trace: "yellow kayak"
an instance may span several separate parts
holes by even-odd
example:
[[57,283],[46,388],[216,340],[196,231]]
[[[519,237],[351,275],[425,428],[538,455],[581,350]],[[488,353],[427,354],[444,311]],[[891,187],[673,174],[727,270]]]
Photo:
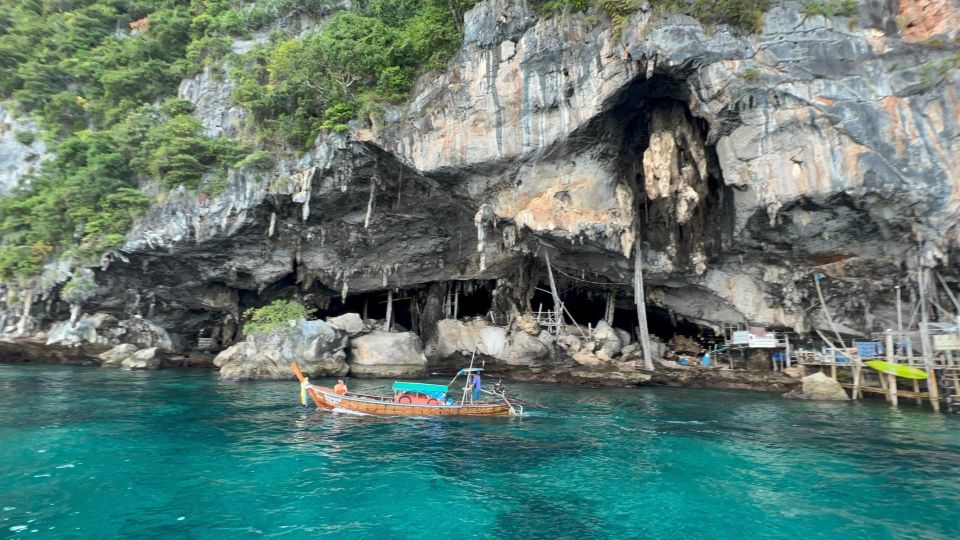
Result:
[[879,360],[873,360],[863,362],[870,367],[878,371],[909,379],[926,379],[928,376],[924,370],[909,366],[897,364]]

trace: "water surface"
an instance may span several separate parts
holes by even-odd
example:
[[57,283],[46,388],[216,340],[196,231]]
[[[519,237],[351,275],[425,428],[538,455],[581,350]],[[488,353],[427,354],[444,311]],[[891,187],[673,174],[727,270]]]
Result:
[[[54,366],[0,365],[0,537],[47,538],[515,538],[661,538],[665,539],[822,538],[960,538],[960,417],[937,415],[908,406],[893,411],[881,403],[816,403],[783,400],[775,394],[662,388],[599,389],[512,383],[510,392],[545,405],[522,419],[387,419],[320,412],[298,406],[295,382],[219,382],[213,373],[182,371],[135,372]],[[386,389],[391,381],[351,381],[352,390]]]

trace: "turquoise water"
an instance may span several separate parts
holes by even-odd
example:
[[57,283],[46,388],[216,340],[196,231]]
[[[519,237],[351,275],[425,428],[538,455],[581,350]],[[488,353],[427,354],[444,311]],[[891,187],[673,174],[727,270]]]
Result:
[[[807,403],[759,393],[656,388],[593,389],[533,384],[510,384],[510,391],[548,406],[523,419],[387,419],[320,412],[298,406],[296,383],[216,381],[215,374],[183,371],[133,372],[51,366],[0,365],[0,537],[47,538],[574,538],[844,538],[960,538],[960,417],[939,416],[910,407],[892,411],[881,403]],[[352,389],[386,388],[390,381],[354,381]]]

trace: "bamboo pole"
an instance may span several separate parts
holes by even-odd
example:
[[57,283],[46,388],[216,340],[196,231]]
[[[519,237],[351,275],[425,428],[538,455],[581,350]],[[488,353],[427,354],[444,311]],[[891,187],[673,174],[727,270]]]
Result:
[[852,399],[860,399],[862,396],[862,392],[860,389],[862,377],[862,372],[863,370],[861,365],[858,362],[853,368],[853,375],[854,383],[852,395]]
[[548,277],[551,290],[551,294],[553,298],[555,306],[555,315],[557,318],[557,335],[562,334],[564,323],[562,309],[562,303],[559,296],[555,282],[549,257],[548,250],[544,249],[544,257],[548,272]]
[[819,280],[815,274],[814,279],[817,292],[821,305],[823,311],[842,348],[846,349],[845,344],[837,329],[830,312],[825,302],[819,282]]
[[897,338],[902,338],[903,327],[902,312],[901,288],[898,284],[895,288],[896,290],[896,298],[897,320],[897,329],[899,333]]
[[960,318],[960,302],[954,294],[940,273],[936,271],[936,275],[946,292],[949,298],[957,311],[957,317]]
[[[887,384],[888,400],[892,406],[897,406],[898,404],[897,382],[895,374],[887,374],[888,386]],[[888,328],[885,332],[886,358],[888,362],[893,362],[893,332]]]
[[650,345],[649,333],[645,308],[646,307],[642,272],[642,243],[639,231],[637,231],[635,242],[634,259],[634,295],[638,318],[638,323],[641,342],[643,350],[645,370],[654,371],[654,367]]
[[926,371],[928,375],[927,384],[931,406],[935,412],[939,412],[940,408],[939,397],[939,393],[937,384],[936,373],[933,367],[932,350],[929,333],[928,324],[926,279],[924,275],[927,271],[922,267],[922,263],[918,258],[918,272],[917,276],[920,295],[921,325],[920,323],[921,343]]
[[466,374],[466,381],[464,387],[463,394],[461,402],[461,407],[465,403],[472,377],[471,378],[472,368],[474,361],[476,352],[476,348],[475,346],[471,359],[469,367]]

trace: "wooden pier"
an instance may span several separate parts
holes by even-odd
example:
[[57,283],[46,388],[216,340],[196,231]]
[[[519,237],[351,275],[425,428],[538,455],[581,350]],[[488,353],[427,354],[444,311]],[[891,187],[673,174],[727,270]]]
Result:
[[[960,359],[956,358],[950,349],[942,350],[932,346],[933,356],[914,356],[912,344],[919,334],[928,334],[928,337],[941,336],[957,337],[956,333],[943,333],[939,326],[926,332],[916,331],[912,332],[888,330],[876,337],[883,345],[882,354],[863,358],[857,348],[844,349],[827,347],[822,351],[797,350],[795,356],[803,375],[810,368],[829,369],[831,377],[836,378],[839,370],[849,370],[852,382],[842,385],[851,391],[851,399],[861,399],[864,393],[882,394],[890,404],[896,406],[901,397],[914,399],[919,404],[926,399],[934,411],[940,411],[942,399],[952,403],[960,403]],[[928,377],[923,380],[902,378],[874,370],[864,363],[869,360],[883,360],[889,363],[917,368],[925,371]],[[944,347],[953,347],[953,339],[940,338],[930,341]],[[960,337],[955,342],[960,343]]]

